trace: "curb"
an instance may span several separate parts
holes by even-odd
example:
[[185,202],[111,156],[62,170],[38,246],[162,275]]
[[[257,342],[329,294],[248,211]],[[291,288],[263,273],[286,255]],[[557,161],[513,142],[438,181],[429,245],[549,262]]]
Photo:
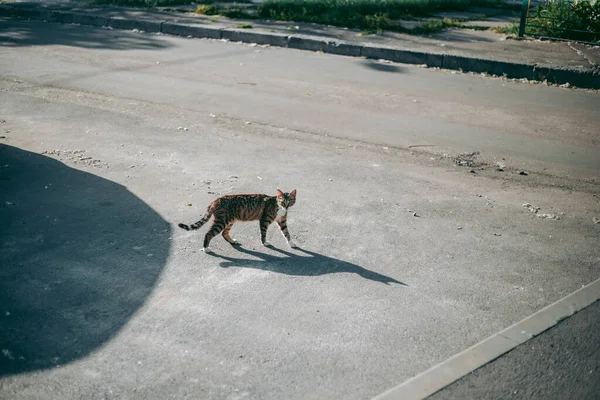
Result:
[[346,56],[388,60],[393,62],[424,65],[431,67],[477,73],[483,73],[510,78],[543,81],[555,84],[567,84],[581,88],[600,89],[600,72],[544,67],[539,67],[534,64],[524,64],[444,54],[430,53],[379,46],[351,43],[343,41],[302,35],[285,35],[274,33],[261,33],[232,28],[218,28],[166,21],[143,19],[132,19],[120,17],[108,17],[49,9],[31,9],[19,8],[7,5],[0,5],[0,16],[60,23],[75,24],[98,27],[109,27],[114,29],[131,30],[136,29],[140,31],[201,38],[222,39],[233,41],[321,52]]
[[421,400],[430,396],[475,370],[489,363],[522,344],[530,340],[590,305],[600,300],[600,278],[505,329],[440,363],[393,388],[377,396],[372,400]]

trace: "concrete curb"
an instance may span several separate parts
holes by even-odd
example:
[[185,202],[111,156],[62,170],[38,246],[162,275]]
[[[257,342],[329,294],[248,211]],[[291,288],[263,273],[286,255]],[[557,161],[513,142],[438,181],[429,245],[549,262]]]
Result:
[[591,283],[511,326],[495,334],[473,346],[457,354],[424,372],[377,396],[372,400],[421,400],[437,392],[475,370],[481,367],[531,339],[600,299],[600,279]]
[[541,81],[557,84],[568,84],[581,88],[600,89],[600,72],[557,68],[539,67],[534,64],[523,64],[470,57],[424,52],[372,45],[352,43],[319,37],[299,35],[284,35],[276,33],[262,33],[239,29],[205,26],[146,19],[132,19],[121,17],[108,17],[49,9],[31,9],[15,7],[8,5],[0,5],[0,16],[60,23],[72,23],[89,26],[128,30],[136,29],[146,32],[154,32],[199,38],[223,39],[240,42],[252,43],[312,51],[321,51],[327,53],[346,56],[389,60],[394,62],[423,65],[466,72],[483,73],[511,78]]

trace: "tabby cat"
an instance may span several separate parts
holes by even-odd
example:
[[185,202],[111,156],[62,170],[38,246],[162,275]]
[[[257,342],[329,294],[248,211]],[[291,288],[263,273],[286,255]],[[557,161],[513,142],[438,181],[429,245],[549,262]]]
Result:
[[260,221],[261,243],[266,246],[271,245],[266,240],[267,229],[273,221],[277,221],[281,231],[290,247],[296,247],[290,236],[287,226],[287,210],[296,203],[296,190],[284,194],[279,188],[275,197],[262,194],[243,194],[222,196],[211,203],[202,219],[191,225],[181,223],[177,225],[186,230],[195,230],[203,226],[214,214],[215,218],[212,226],[206,234],[204,240],[203,249],[206,253],[211,252],[209,245],[212,238],[221,233],[224,239],[232,245],[241,244],[236,240],[230,237],[229,233],[233,224],[237,221]]

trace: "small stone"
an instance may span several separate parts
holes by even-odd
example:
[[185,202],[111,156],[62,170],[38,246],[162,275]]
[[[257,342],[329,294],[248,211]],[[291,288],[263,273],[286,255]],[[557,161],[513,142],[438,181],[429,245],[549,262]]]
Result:
[[543,218],[555,220],[560,220],[560,217],[556,215],[552,214],[548,214],[544,213],[546,214],[537,214],[538,219],[539,218]]
[[529,175],[528,174],[528,172],[524,171],[520,171],[519,174],[525,176]]

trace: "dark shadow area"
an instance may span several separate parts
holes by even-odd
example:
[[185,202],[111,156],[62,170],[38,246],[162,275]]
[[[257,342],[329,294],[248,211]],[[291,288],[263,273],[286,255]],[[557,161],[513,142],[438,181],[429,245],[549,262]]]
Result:
[[407,69],[398,65],[373,61],[370,61],[362,61],[360,64],[370,69],[382,72],[395,73],[403,73],[407,72]]
[[0,145],[0,350],[0,376],[38,370],[64,364],[83,357],[106,343],[124,326],[150,295],[165,265],[170,249],[170,225],[146,204],[122,186],[92,174],[74,169],[52,158],[6,145]]
[[28,21],[8,18],[0,21],[0,44],[4,47],[59,45],[96,49],[130,50],[139,49],[157,50],[173,47],[169,41],[160,39],[160,36],[146,33],[135,33],[118,30],[104,29],[90,26],[53,23],[44,23],[40,21]]
[[371,271],[352,263],[329,257],[303,249],[297,248],[296,250],[303,252],[307,256],[301,256],[270,246],[269,248],[282,254],[285,257],[279,257],[268,254],[246,249],[240,246],[232,246],[237,250],[242,253],[258,258],[259,259],[236,258],[214,253],[210,254],[223,259],[227,261],[220,263],[222,268],[236,267],[251,268],[264,270],[288,275],[301,276],[317,276],[338,273],[353,273],[358,275],[365,279],[383,283],[387,285],[391,283],[396,283],[405,286],[409,286],[393,278]]
[[491,34],[485,31],[474,31],[467,29],[448,29],[429,35],[429,37],[440,41],[449,43],[456,42],[481,42],[492,43],[498,41],[494,34]]

